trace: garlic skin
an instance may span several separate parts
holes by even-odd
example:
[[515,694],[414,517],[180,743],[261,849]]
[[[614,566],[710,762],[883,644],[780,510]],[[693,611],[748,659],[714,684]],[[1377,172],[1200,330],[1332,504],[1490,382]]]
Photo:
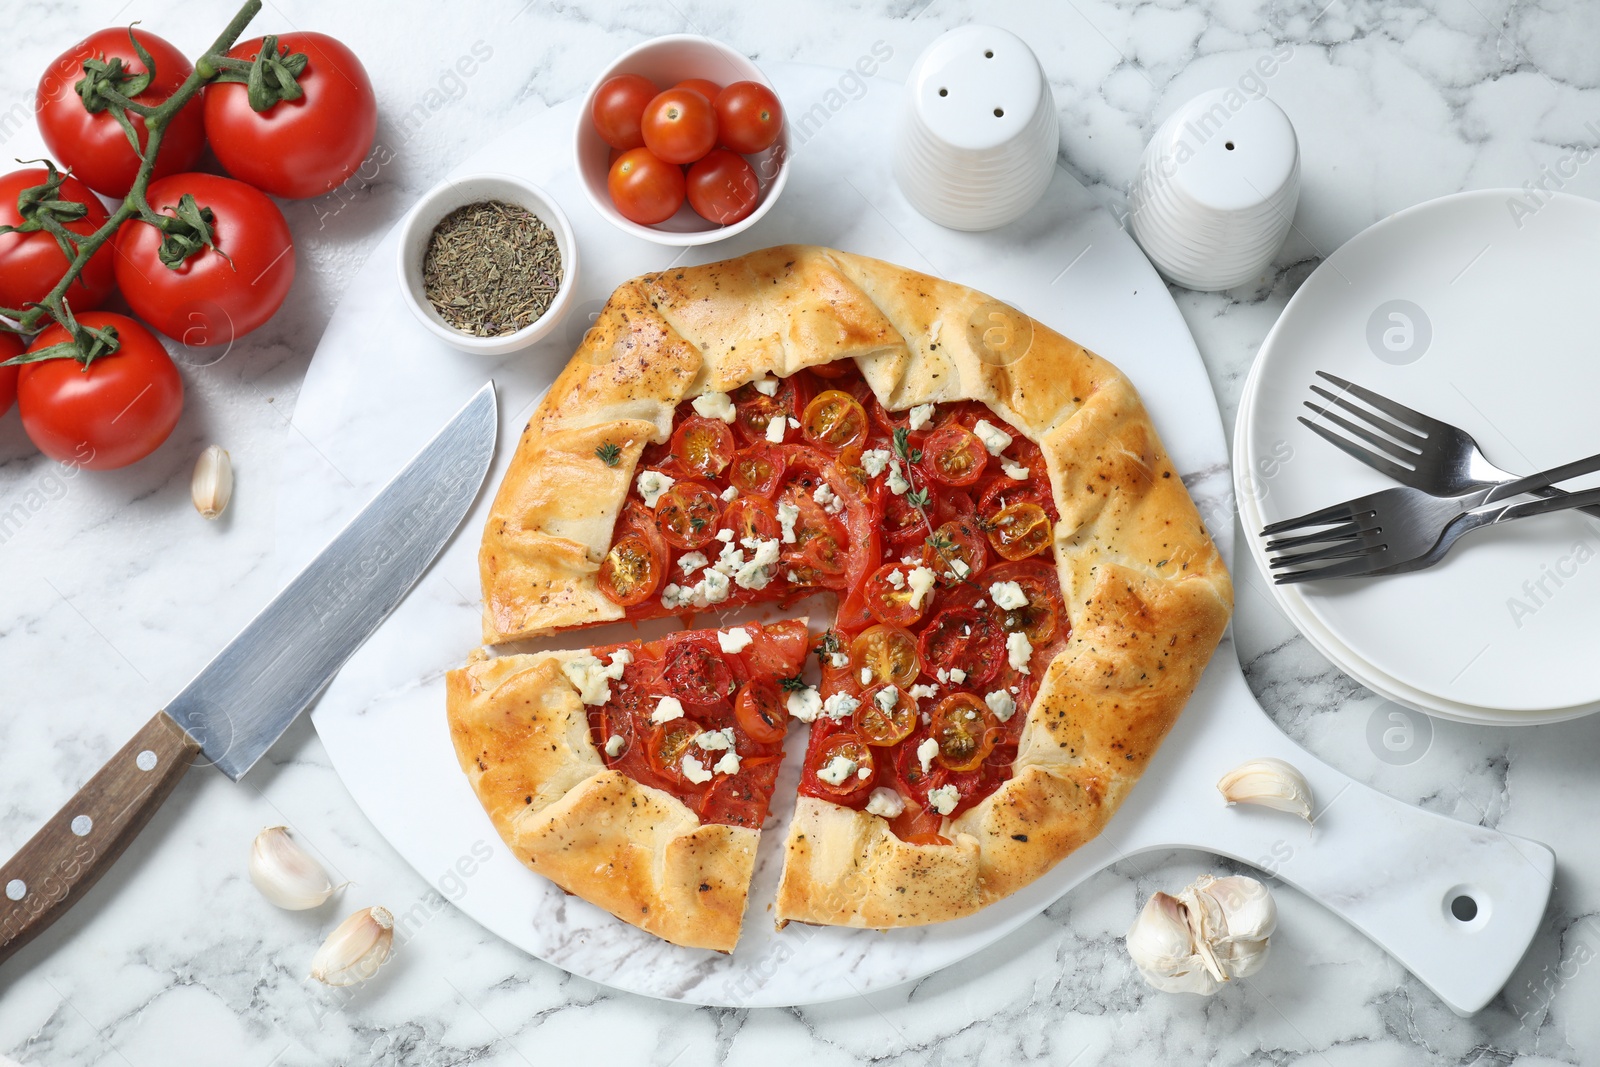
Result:
[[1265,757],[1247,761],[1226,774],[1216,783],[1226,802],[1258,805],[1294,814],[1310,822],[1313,805],[1311,790],[1308,781],[1294,766],[1280,759]]
[[257,835],[251,849],[248,868],[251,881],[268,901],[285,910],[304,910],[320,906],[333,894],[334,888],[324,868],[290,836],[285,826],[266,828]]
[[312,960],[309,977],[330,986],[341,987],[356,985],[373,977],[390,954],[393,940],[393,916],[387,909],[376,906],[356,911],[331,932]]
[[1204,874],[1175,897],[1160,891],[1152,895],[1125,937],[1130,956],[1147,983],[1161,991],[1214,995],[1230,980],[1254,974],[1265,964],[1277,918],[1275,903],[1267,887],[1251,877],[1233,876],[1219,879]]
[[233,474],[229,452],[214,444],[207,447],[196,462],[191,481],[191,498],[196,509],[206,520],[214,520],[222,514],[230,503],[233,487]]

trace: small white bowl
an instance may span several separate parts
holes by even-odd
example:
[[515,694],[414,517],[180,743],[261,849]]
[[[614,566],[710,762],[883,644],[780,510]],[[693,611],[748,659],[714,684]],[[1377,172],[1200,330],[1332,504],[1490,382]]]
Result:
[[[421,198],[402,223],[397,261],[400,286],[415,317],[435,336],[463,352],[499,356],[519,350],[545,337],[559,324],[568,309],[578,273],[578,248],[566,215],[548,194],[525,180],[505,173],[483,173],[442,181]],[[449,325],[426,298],[423,280],[423,262],[433,230],[446,215],[461,207],[492,199],[521,206],[542,220],[553,233],[562,262],[562,281],[552,302],[540,318],[513,333],[489,337],[472,336]]]
[[583,100],[575,130],[575,161],[584,191],[596,211],[619,229],[652,242],[672,246],[699,246],[722,240],[749,229],[773,206],[787,181],[789,136],[786,102],[784,126],[776,142],[763,152],[745,157],[756,171],[760,198],[752,214],[736,223],[723,226],[700,217],[686,203],[670,218],[651,227],[626,219],[613,205],[607,183],[612,149],[599,136],[592,123],[593,103],[601,85],[615,75],[627,73],[643,75],[663,90],[687,79],[704,78],[723,86],[739,81],[754,81],[778,91],[749,58],[717,41],[698,35],[681,34],[656,37],[622,54],[598,76]]

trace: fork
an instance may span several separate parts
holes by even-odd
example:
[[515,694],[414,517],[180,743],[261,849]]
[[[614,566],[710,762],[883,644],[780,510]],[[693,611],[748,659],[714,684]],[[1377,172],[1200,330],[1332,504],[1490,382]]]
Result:
[[[1313,383],[1312,392],[1368,424],[1363,426],[1322,405],[1307,400],[1304,405],[1319,417],[1372,447],[1365,447],[1315,421],[1300,415],[1297,420],[1336,447],[1401,484],[1439,496],[1454,497],[1517,480],[1516,476],[1491,464],[1471,434],[1461,428],[1418,412],[1378,393],[1323,371],[1315,373],[1343,392],[1337,394]],[[1541,496],[1557,497],[1565,492],[1553,485],[1531,490]],[[1350,394],[1387,415],[1389,419],[1353,403],[1344,394]],[[1600,516],[1600,505],[1583,509]],[[1501,493],[1489,499],[1501,499],[1514,494]]]

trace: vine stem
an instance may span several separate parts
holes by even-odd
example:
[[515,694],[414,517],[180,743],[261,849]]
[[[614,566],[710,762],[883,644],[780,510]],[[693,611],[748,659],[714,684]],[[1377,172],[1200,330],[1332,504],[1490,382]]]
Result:
[[174,116],[225,68],[226,55],[262,7],[262,0],[247,0],[207,52],[197,60],[190,75],[166,100],[152,108],[141,105],[132,109],[144,119],[146,138],[140,166],[130,189],[119,206],[99,228],[90,234],[76,237],[77,253],[61,278],[41,302],[26,309],[0,309],[0,314],[15,320],[15,326],[0,322],[0,331],[30,335],[38,332],[46,315],[66,327],[71,319],[63,307],[64,295],[97,251],[116,234],[122,223],[136,216],[160,225],[158,218],[147,202],[146,196],[165,131]]

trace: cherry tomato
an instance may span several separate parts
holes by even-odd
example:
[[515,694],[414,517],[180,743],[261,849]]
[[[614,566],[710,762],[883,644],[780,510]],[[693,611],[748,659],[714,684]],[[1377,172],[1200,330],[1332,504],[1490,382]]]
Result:
[[795,375],[784,379],[774,394],[769,396],[757,390],[753,382],[741,387],[731,394],[736,407],[736,428],[744,438],[754,444],[769,443],[766,436],[768,425],[771,419],[777,417],[797,419],[804,406],[804,397],[799,379]]
[[706,155],[717,143],[717,117],[711,103],[698,91],[685,88],[671,88],[659,94],[649,102],[644,111],[641,126],[645,146],[658,158],[667,163],[680,165],[692,163]]
[[724,655],[701,636],[692,636],[669,639],[669,645],[663,659],[662,679],[671,694],[687,704],[705,707],[721,704],[734,692],[735,684],[731,670]]
[[730,483],[743,494],[756,494],[769,498],[776,493],[786,466],[786,455],[782,447],[762,442],[750,446],[734,455],[728,475]]
[[1055,639],[1066,616],[1060,592],[1059,579],[1055,569],[1042,561],[1029,560],[996,567],[985,576],[983,584],[986,588],[991,584],[1010,581],[1018,584],[1028,602],[1021,608],[999,609],[1002,629],[1007,632],[1023,632],[1034,647],[1043,646]]
[[778,684],[769,678],[757,678],[748,682],[740,689],[734,705],[735,720],[739,728],[753,740],[760,743],[778,743],[785,738],[787,731],[786,699]]
[[[812,794],[843,803],[862,800],[870,791],[875,780],[876,762],[871,749],[856,735],[846,732],[831,735],[815,749],[807,760],[804,775],[804,784]],[[821,772],[833,765],[837,758],[847,762],[850,771],[837,784],[821,777]]]
[[702,731],[702,727],[687,718],[679,718],[653,727],[649,740],[648,759],[653,770],[677,788],[692,791],[703,789],[706,783],[692,783],[685,775],[683,767],[684,757],[692,755],[698,759],[704,752],[694,744],[695,739]]
[[759,201],[760,191],[755,169],[742,157],[725,149],[713,149],[689,168],[686,180],[687,198],[693,210],[704,219],[724,225],[730,225],[746,218],[754,211]]
[[626,151],[644,146],[641,124],[645,108],[659,92],[658,87],[648,79],[636,74],[621,74],[608,79],[597,91],[591,111],[591,117],[597,133],[606,144],[617,150]]
[[798,674],[803,667],[808,650],[809,636],[805,622],[801,620],[786,620],[763,626],[747,627],[752,633],[751,643],[739,655],[748,675],[789,678]]
[[1039,505],[1031,502],[1018,502],[1007,506],[987,520],[988,538],[995,551],[1006,560],[1016,561],[1040,553],[1050,547],[1052,535],[1050,519]]
[[868,577],[864,591],[865,600],[869,611],[878,621],[896,626],[909,627],[921,619],[931,605],[932,593],[925,591],[917,605],[912,605],[914,594],[906,575],[910,568],[895,561],[881,566]]
[[723,89],[715,83],[705,78],[697,78],[684,80],[677,83],[673,88],[685,88],[694,90],[706,98],[708,102],[714,102]]
[[608,177],[608,190],[616,208],[625,218],[642,225],[653,225],[669,219],[682,205],[685,198],[684,176],[680,167],[663,162],[646,148],[640,147],[625,152],[613,162]]
[[[825,579],[844,574],[847,568],[848,554],[840,534],[824,508],[816,502],[812,486],[804,484],[792,484],[783,494],[783,503],[796,509],[798,516],[793,526],[796,540],[783,546],[782,553],[784,559],[799,568],[796,584],[827,584]],[[807,576],[806,571],[815,572]]]
[[630,607],[646,601],[657,591],[667,568],[668,554],[665,542],[654,521],[639,503],[630,501],[619,518],[613,544],[597,575],[598,587],[604,596],[623,607]]
[[681,467],[688,473],[697,477],[713,478],[721,474],[733,457],[735,446],[733,435],[727,424],[721,421],[696,415],[685,419],[674,432],[671,439],[671,448]]
[[741,543],[747,539],[771,540],[781,538],[781,527],[774,504],[766,498],[757,496],[742,497],[734,501],[724,509],[720,527],[734,532],[733,543]]
[[868,683],[888,683],[908,688],[921,673],[922,661],[919,657],[916,638],[900,627],[879,624],[868,628],[856,637],[851,646],[851,675],[859,682],[862,669],[868,670]]
[[802,435],[812,445],[837,451],[865,440],[868,432],[866,411],[849,393],[838,390],[829,390],[817,395],[806,407],[801,420]]
[[729,84],[715,99],[715,110],[722,145],[736,152],[748,155],[763,151],[776,141],[783,127],[783,110],[776,95],[764,85],[750,80]]
[[[90,59],[121,60],[126,75],[142,76],[147,70],[129,38],[132,33],[154,61],[156,70],[149,84],[132,99],[137,103],[156,107],[168,99],[193,71],[191,64],[174,45],[148,31],[109,27],[91,34],[53,61],[39,82],[35,106],[41,133],[51,155],[91,189],[117,198],[127,195],[142,162],[110,108],[90,113],[76,88],[86,77],[83,64]],[[188,170],[198,160],[205,147],[204,118],[200,100],[192,100],[173,117],[164,133],[153,174],[156,179]],[[127,117],[137,134],[142,150],[149,139],[143,118],[130,112]],[[132,87],[124,83],[118,91]]]
[[952,520],[942,524],[924,543],[923,563],[935,571],[938,583],[942,586],[950,586],[964,579],[975,580],[983,571],[987,562],[988,549],[986,539],[974,520]]
[[718,774],[708,783],[697,807],[702,821],[759,829],[764,821],[775,783],[779,764],[779,758],[755,756],[742,759],[740,772],[733,775]]
[[721,512],[718,497],[712,489],[701,483],[688,481],[679,481],[674,484],[658,499],[655,511],[657,524],[666,540],[675,547],[686,549],[699,548],[712,540],[716,533]]
[[[6,415],[16,398],[20,366],[0,366],[0,416]],[[0,331],[0,364],[22,353],[26,348],[26,342],[16,334]]]
[[286,220],[275,204],[263,193],[241,181],[209,174],[178,174],[151,184],[146,199],[154,210],[173,215],[183,194],[192,194],[200,207],[214,212],[213,247],[199,250],[175,268],[165,266],[158,257],[163,235],[155,227],[135,218],[122,223],[116,238],[116,280],[132,311],[159,331],[189,346],[225,345],[263,325],[284,302],[295,276],[295,249]]
[[928,526],[922,514],[906,500],[905,494],[892,494],[883,486],[879,495],[879,505],[883,512],[882,525],[890,544],[890,554],[897,558],[903,555],[917,552],[929,534]]
[[976,435],[954,423],[944,426],[930,435],[923,447],[923,466],[932,478],[946,485],[961,487],[973,484],[982,476],[989,454]]
[[910,735],[916,724],[918,716],[918,703],[904,690],[897,686],[887,685],[874,685],[860,695],[860,703],[854,714],[855,731],[867,745],[881,747],[893,745]]
[[929,733],[940,747],[936,760],[951,771],[969,771],[978,769],[995,746],[998,722],[984,701],[969,693],[955,693],[941,700],[930,713]]
[[975,688],[982,687],[994,679],[1007,657],[1004,634],[999,625],[988,612],[972,608],[962,608],[941,612],[923,632],[919,642],[919,649],[923,662],[930,671],[936,668],[959,668],[966,672],[966,684]]
[[[86,369],[73,359],[52,359],[23,365],[18,380],[18,407],[27,435],[48,457],[73,466],[99,470],[124,467],[150,454],[168,438],[182,411],[184,390],[180,374],[160,342],[143,325],[123,315],[94,311],[75,316],[80,324],[100,328],[115,327],[120,344],[116,352],[93,361]],[[54,324],[38,335],[30,350],[35,351],[70,339],[66,329]]]
[[1024,502],[1039,505],[1053,521],[1055,514],[1055,506],[1048,478],[1043,478],[1018,481],[1002,475],[990,479],[980,495],[978,510],[980,514],[991,518],[1010,505]]
[[[67,270],[70,262],[53,236],[43,228],[33,231],[0,234],[0,307],[24,311],[28,304],[41,302]],[[110,242],[98,249],[65,293],[66,302],[76,314],[99,307],[114,288],[114,250]],[[69,175],[62,175],[58,189],[51,199],[84,206],[81,218],[64,220],[57,214],[55,219],[71,233],[87,235],[98,229],[108,218],[105,208],[88,186]],[[15,171],[0,177],[0,226],[22,226],[26,221],[18,205],[19,196],[26,190],[44,185],[49,172],[43,167]],[[38,211],[30,208],[29,215],[38,219]]]

